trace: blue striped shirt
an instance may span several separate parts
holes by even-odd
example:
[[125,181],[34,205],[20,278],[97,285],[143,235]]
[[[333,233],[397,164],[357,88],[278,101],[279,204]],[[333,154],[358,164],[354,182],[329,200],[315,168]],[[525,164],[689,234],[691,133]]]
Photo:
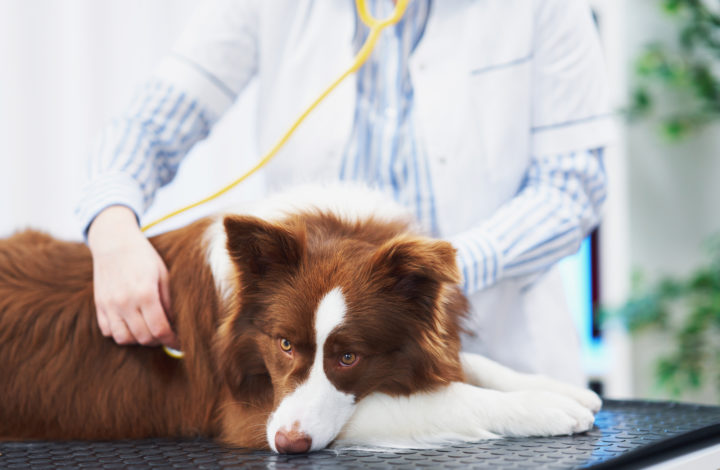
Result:
[[[357,73],[357,99],[353,130],[342,161],[340,178],[370,182],[384,189],[390,189],[396,200],[411,209],[428,233],[439,235],[434,203],[432,177],[429,170],[428,159],[415,131],[413,119],[413,87],[408,66],[410,56],[422,37],[429,12],[430,0],[417,0],[410,3],[403,18],[381,36],[371,57]],[[390,16],[394,8],[393,2],[389,0],[372,0],[367,4],[374,16],[381,18]],[[370,30],[356,16],[355,49],[359,50]]]
[[[458,261],[463,277],[463,288],[469,295],[506,278],[515,278],[529,284],[561,258],[576,251],[582,240],[597,224],[606,189],[601,149],[588,149],[567,154],[533,156],[515,197],[505,203],[487,220],[472,229],[447,237],[458,250]],[[340,178],[365,181],[391,190],[397,200],[411,209],[429,233],[439,235],[432,175],[422,140],[417,134],[413,114],[413,87],[407,63],[422,36],[432,6],[429,0],[412,1],[402,21],[385,32],[370,60],[357,74],[357,99],[353,131],[342,158]],[[181,89],[161,79],[153,79],[142,88],[121,119],[115,120],[106,128],[90,161],[90,179],[77,210],[80,221],[86,228],[100,211],[112,204],[124,204],[140,215],[152,204],[156,191],[173,179],[183,158],[194,144],[206,137],[219,116],[213,114],[205,96],[196,89]],[[394,6],[392,0],[371,0],[369,6],[377,18],[387,16]],[[356,47],[364,40],[367,30],[358,23],[355,37]],[[222,87],[221,94],[230,88],[208,79],[205,87]],[[216,76],[208,69],[207,77]]]

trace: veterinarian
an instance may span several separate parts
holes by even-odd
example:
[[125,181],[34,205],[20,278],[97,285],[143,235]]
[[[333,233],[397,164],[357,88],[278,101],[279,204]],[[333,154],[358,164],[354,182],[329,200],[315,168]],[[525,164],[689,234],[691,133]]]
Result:
[[[556,262],[577,250],[584,237],[598,224],[606,187],[601,151],[612,135],[600,46],[589,8],[584,0],[412,0],[401,22],[385,31],[369,61],[321,104],[266,169],[269,191],[298,182],[359,179],[385,188],[415,213],[428,232],[453,243],[473,309],[463,346],[520,370],[538,372],[579,384],[583,383],[577,334],[567,307]],[[172,180],[185,154],[212,129],[253,77],[258,78],[257,145],[267,150],[305,107],[351,60],[368,31],[359,20],[352,1],[205,1],[168,57],[160,65],[125,115],[107,128],[91,161],[91,176],[78,210],[94,260],[96,301],[101,332],[118,343],[179,346],[165,314],[171,311],[165,265],[137,226],[159,188]],[[394,6],[392,0],[369,0],[369,7],[377,18],[389,16]]]

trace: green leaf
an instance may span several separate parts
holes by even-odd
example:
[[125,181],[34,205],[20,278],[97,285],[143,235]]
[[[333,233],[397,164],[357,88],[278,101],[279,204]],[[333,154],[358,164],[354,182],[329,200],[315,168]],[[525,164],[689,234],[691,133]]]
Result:
[[653,105],[653,101],[652,97],[647,89],[643,88],[636,88],[633,93],[631,100],[631,107],[630,111],[633,115],[639,117],[648,114]]
[[673,279],[667,278],[660,281],[657,287],[658,294],[663,298],[668,299],[674,299],[683,295],[687,292],[688,287],[686,286],[684,282]]
[[662,131],[665,136],[671,141],[678,141],[680,140],[689,133],[690,129],[686,122],[681,119],[677,118],[668,118],[662,125]]
[[677,0],[665,0],[663,4],[663,9],[668,13],[675,14],[679,11],[680,7],[681,1]]

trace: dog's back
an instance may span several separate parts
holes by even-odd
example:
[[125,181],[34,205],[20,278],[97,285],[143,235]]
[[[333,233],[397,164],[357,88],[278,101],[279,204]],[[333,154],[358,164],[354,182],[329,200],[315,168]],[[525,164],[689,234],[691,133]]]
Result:
[[[19,430],[34,430],[44,427],[44,421],[59,410],[47,413],[54,403],[71,404],[74,389],[82,384],[78,381],[90,371],[100,369],[100,365],[94,365],[90,356],[85,371],[67,369],[76,365],[73,361],[68,361],[68,348],[78,346],[90,352],[96,335],[90,334],[92,326],[92,269],[89,252],[82,245],[60,242],[42,233],[27,231],[0,241],[0,373],[4,379],[0,383],[0,435],[14,434]],[[53,416],[54,419],[76,422],[74,409],[66,409],[67,416]],[[68,387],[56,387],[62,382]]]
[[[79,438],[104,439],[187,434],[187,428],[207,427],[211,413],[202,407],[202,403],[192,403],[193,397],[187,386],[187,373],[180,363],[163,354],[158,348],[121,347],[99,334],[93,301],[92,260],[88,248],[82,244],[59,241],[45,234],[33,231],[26,231],[0,241],[0,378],[0,438]],[[157,242],[163,252],[170,245],[161,239]]]

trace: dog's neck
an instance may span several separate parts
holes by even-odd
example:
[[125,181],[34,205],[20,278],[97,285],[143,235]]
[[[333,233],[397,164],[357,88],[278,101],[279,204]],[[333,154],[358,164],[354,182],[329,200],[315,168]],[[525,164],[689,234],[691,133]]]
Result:
[[171,305],[167,313],[180,341],[182,351],[188,357],[192,357],[194,362],[200,361],[210,363],[215,362],[206,357],[211,351],[211,343],[219,321],[220,307],[211,270],[207,263],[206,248],[200,241],[204,239],[203,235],[211,223],[211,219],[202,219],[185,227],[153,237],[151,241],[166,264],[170,281]]

